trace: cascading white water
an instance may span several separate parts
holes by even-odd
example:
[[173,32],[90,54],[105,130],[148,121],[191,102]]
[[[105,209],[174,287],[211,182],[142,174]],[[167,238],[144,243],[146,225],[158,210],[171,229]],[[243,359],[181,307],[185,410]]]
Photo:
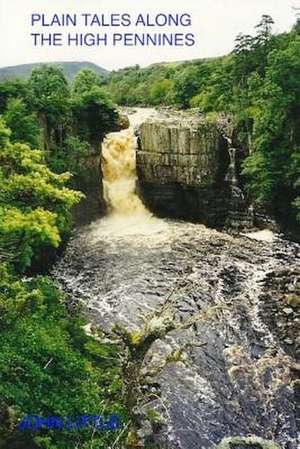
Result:
[[108,134],[102,145],[102,158],[103,188],[104,198],[111,213],[124,216],[139,215],[148,218],[152,215],[145,207],[136,192],[136,182],[137,178],[136,171],[136,140],[133,129],[129,128],[120,132]]
[[137,109],[130,117],[131,127],[123,131],[108,134],[104,140],[102,146],[101,166],[103,175],[103,189],[104,199],[107,205],[108,211],[108,216],[101,220],[101,228],[97,225],[95,229],[95,237],[106,235],[120,236],[127,235],[150,235],[160,232],[167,227],[167,223],[163,220],[157,218],[147,209],[138,195],[136,189],[137,176],[136,169],[136,152],[137,140],[134,132],[134,128],[148,117],[156,114],[156,111],[152,109]]

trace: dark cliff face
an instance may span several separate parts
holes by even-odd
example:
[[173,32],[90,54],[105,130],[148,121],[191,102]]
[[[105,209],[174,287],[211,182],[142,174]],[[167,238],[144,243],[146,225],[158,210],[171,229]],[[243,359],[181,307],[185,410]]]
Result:
[[103,198],[102,185],[102,176],[100,162],[100,148],[98,153],[91,153],[84,162],[84,167],[80,176],[75,180],[76,188],[83,192],[86,197],[74,208],[73,213],[75,224],[78,226],[85,225],[102,216],[105,211],[105,206]]
[[176,117],[151,120],[144,123],[138,129],[137,171],[140,192],[147,206],[156,213],[163,216],[171,216],[200,221],[211,226],[221,226],[225,223],[228,212],[230,197],[230,187],[226,181],[226,175],[229,164],[229,158],[227,144],[221,136],[216,123],[208,123],[199,118],[180,115]]

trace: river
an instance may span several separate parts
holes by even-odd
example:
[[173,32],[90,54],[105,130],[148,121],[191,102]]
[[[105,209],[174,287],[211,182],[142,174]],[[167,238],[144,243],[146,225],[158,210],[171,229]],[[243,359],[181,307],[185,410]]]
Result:
[[[179,351],[181,357],[174,358],[155,374],[155,383],[159,393],[150,403],[164,418],[164,424],[154,429],[154,439],[162,448],[179,449],[213,448],[225,438],[237,436],[245,437],[254,436],[275,442],[283,449],[299,449],[297,435],[295,382],[299,373],[296,357],[299,346],[299,313],[293,301],[299,290],[299,245],[269,231],[232,234],[209,229],[200,224],[156,218],[144,206],[135,191],[135,141],[132,129],[108,135],[103,145],[102,168],[104,175],[104,193],[110,212],[107,216],[78,230],[70,241],[65,253],[53,270],[53,276],[73,300],[83,302],[89,320],[93,325],[109,331],[117,324],[136,332],[144,326],[142,316],[161,309],[166,301],[170,303],[180,324],[206,310],[219,306],[217,313],[195,322],[186,329],[174,330],[153,343],[144,363],[159,367],[167,357]],[[259,440],[227,445],[228,449],[260,449]],[[148,114],[141,110],[143,121]],[[135,115],[133,126],[139,123]]]

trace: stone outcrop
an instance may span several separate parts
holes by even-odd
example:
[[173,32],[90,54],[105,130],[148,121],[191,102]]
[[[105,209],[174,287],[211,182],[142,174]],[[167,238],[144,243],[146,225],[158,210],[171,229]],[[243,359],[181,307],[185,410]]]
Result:
[[229,163],[228,145],[226,141],[221,135],[217,123],[210,122],[192,114],[178,112],[178,114],[164,115],[158,118],[148,120],[141,124],[138,130],[137,169],[140,191],[147,206],[155,212],[164,215],[198,220],[213,226],[223,225],[226,220],[230,198],[230,185],[226,179]]
[[103,198],[102,177],[100,163],[100,151],[99,149],[98,154],[92,153],[83,161],[84,167],[82,170],[81,176],[76,178],[75,188],[83,192],[85,196],[78,205],[74,207],[73,212],[74,221],[77,226],[85,225],[95,220],[105,212],[105,206]]
[[131,126],[130,125],[129,119],[127,115],[122,113],[119,113],[118,116],[118,126],[119,130],[127,129]]

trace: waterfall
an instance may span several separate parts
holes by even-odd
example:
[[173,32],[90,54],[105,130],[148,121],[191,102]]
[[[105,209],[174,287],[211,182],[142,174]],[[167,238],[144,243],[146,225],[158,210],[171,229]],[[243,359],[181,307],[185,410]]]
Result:
[[230,163],[228,168],[228,172],[226,178],[226,179],[229,183],[231,187],[235,187],[238,186],[238,182],[236,170],[236,149],[231,147],[231,148],[228,149],[228,151],[230,158]]
[[152,215],[145,207],[136,192],[136,182],[137,178],[136,171],[136,140],[133,129],[129,129],[114,133],[108,134],[102,145],[102,161],[101,163],[103,175],[103,184],[104,198],[111,214],[122,216],[129,216],[136,215],[148,218]]
[[156,217],[146,208],[137,192],[136,154],[137,144],[137,139],[135,135],[135,130],[144,120],[157,114],[154,109],[144,109],[136,108],[129,113],[130,128],[118,132],[110,133],[106,136],[102,144],[101,164],[102,174],[103,195],[107,208],[108,212],[107,216],[95,222],[91,227],[92,230],[91,235],[96,243],[99,239],[118,238],[123,238],[129,236],[148,236],[159,235],[164,231],[167,226],[166,221]]

